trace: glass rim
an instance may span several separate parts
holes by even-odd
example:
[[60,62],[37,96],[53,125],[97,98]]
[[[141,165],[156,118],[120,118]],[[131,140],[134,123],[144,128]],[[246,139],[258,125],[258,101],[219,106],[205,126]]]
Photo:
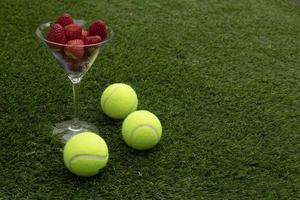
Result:
[[[48,44],[52,44],[57,46],[66,47],[75,47],[73,46],[80,47],[90,47],[99,46],[105,44],[111,40],[113,36],[114,33],[112,29],[108,26],[106,26],[107,36],[104,40],[98,43],[85,45],[70,45],[53,42],[46,39],[43,34],[43,30],[46,28],[51,27],[51,26],[54,22],[55,21],[51,21],[49,22],[43,23],[38,26],[36,30],[36,34],[38,37],[40,39],[46,43]],[[82,25],[86,24],[86,21],[84,20],[78,20],[74,19],[74,23],[76,23]]]

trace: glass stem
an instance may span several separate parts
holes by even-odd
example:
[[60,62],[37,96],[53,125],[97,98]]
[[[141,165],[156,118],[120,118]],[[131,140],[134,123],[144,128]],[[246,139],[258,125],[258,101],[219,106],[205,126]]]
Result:
[[73,90],[73,98],[74,110],[74,114],[73,121],[71,127],[73,129],[80,129],[81,125],[80,127],[79,118],[78,108],[79,100],[79,83],[74,83],[72,84]]

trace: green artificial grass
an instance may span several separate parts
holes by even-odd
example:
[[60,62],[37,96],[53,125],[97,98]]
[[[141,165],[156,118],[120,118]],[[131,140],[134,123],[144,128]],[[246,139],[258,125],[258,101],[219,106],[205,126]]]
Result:
[[[50,1],[0,0],[0,71],[0,199],[191,199],[300,199],[300,194],[300,44],[300,0],[286,0],[154,0]],[[35,34],[35,30],[40,23],[53,20],[64,11],[70,12],[74,17],[91,21],[101,17],[114,29],[115,36],[102,55],[94,64],[81,83],[80,100],[81,119],[94,123],[109,146],[110,158],[107,167],[97,176],[90,178],[80,178],[70,174],[63,163],[61,145],[51,134],[52,127],[55,123],[72,118],[72,94],[70,82]],[[122,122],[107,118],[99,109],[99,97],[106,86],[116,82],[123,82],[134,86],[139,98],[139,109],[147,109],[159,117],[163,126],[163,137],[159,145],[150,151],[140,152],[130,149],[122,140],[120,130]]]

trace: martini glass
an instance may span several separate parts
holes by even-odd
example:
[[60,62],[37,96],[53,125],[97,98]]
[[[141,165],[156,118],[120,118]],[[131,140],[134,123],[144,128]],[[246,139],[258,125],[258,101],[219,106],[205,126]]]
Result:
[[[61,122],[56,124],[53,130],[53,134],[61,136],[63,144],[73,136],[81,132],[87,131],[98,132],[98,129],[93,125],[87,122],[79,120],[78,106],[79,100],[78,96],[79,90],[79,86],[80,82],[84,76],[91,67],[99,54],[101,54],[104,48],[111,40],[113,36],[113,30],[107,26],[106,28],[107,32],[107,37],[101,42],[96,44],[86,45],[77,45],[76,48],[84,48],[84,56],[78,59],[70,56],[64,53],[64,48],[73,45],[67,45],[55,43],[47,40],[47,34],[53,22],[49,22],[40,25],[36,30],[36,33],[38,37],[44,44],[48,50],[51,55],[55,58],[59,65],[64,71],[72,83],[73,91],[74,116],[72,120]],[[82,27],[87,28],[87,23],[83,20],[74,20],[74,22],[81,25]]]

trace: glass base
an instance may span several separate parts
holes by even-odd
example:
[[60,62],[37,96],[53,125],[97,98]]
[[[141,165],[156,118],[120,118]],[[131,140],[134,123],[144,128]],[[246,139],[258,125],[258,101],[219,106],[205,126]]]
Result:
[[59,123],[55,124],[55,126],[53,130],[53,134],[57,136],[61,137],[62,143],[66,143],[71,137],[82,132],[89,131],[93,132],[98,133],[98,131],[97,127],[87,122],[83,121],[78,121],[76,122],[77,126],[76,127],[72,126],[74,121],[72,120],[68,120],[70,121],[66,121]]

